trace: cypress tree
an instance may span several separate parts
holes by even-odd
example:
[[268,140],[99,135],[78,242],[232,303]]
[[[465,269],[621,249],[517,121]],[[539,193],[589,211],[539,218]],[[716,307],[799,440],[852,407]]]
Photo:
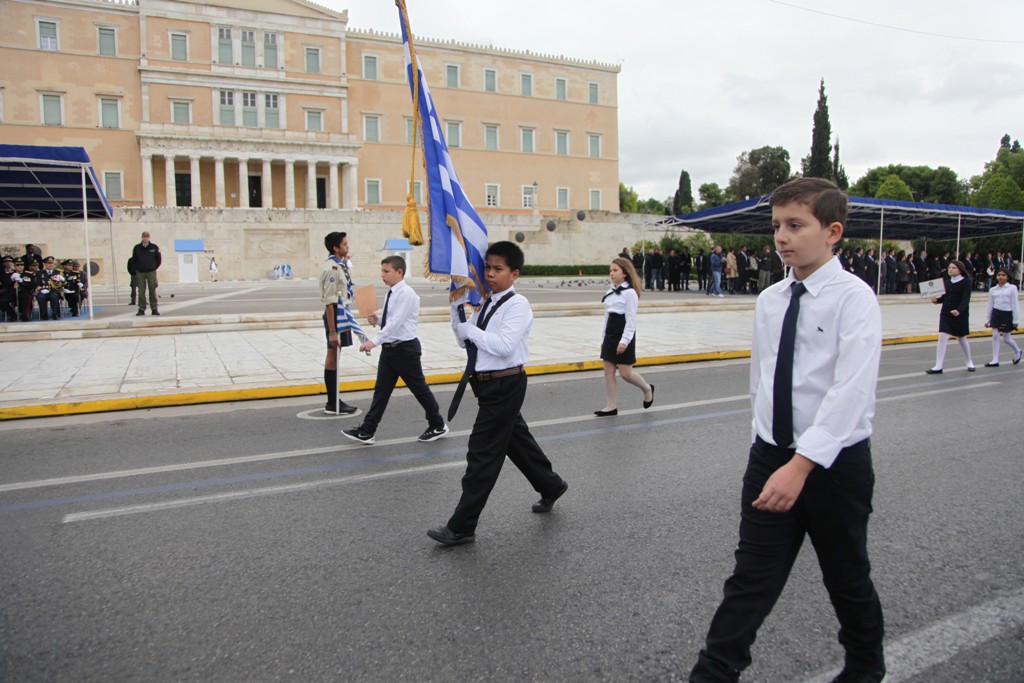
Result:
[[[825,93],[824,80],[821,78],[817,104],[813,119],[812,141],[810,153],[803,171],[805,176],[824,178],[835,180],[833,172],[834,165],[831,156],[832,151],[831,138],[831,127],[828,110],[827,97]],[[839,161],[836,157],[836,166]]]

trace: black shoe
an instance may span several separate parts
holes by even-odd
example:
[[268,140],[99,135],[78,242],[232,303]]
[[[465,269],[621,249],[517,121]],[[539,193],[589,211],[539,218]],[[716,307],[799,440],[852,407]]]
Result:
[[373,433],[364,430],[360,427],[341,431],[342,436],[367,445],[372,445],[375,441]]
[[831,683],[882,683],[886,678],[885,672],[876,672],[848,670],[844,669],[839,675],[832,679]]
[[151,313],[151,315],[155,316],[159,316],[160,314],[158,311],[154,310]]
[[337,409],[333,403],[325,405],[324,412],[330,415],[350,415],[356,412],[358,408],[347,404],[342,401],[339,401]]
[[990,362],[985,364],[985,367],[999,367],[1000,364],[997,362]]
[[976,367],[972,365],[966,368],[968,372],[974,372],[976,371]]
[[129,304],[131,306],[137,306],[137,305],[136,301],[130,301]]
[[1020,351],[1019,350],[1012,362],[1015,365],[1019,364],[1023,354],[1024,356],[1024,350]]
[[925,370],[926,374],[942,374],[944,370],[940,369],[936,369],[932,368],[933,369],[929,369]]
[[136,314],[137,318],[139,316],[143,316],[145,315],[145,311],[140,309]]
[[650,384],[652,397],[650,401],[644,400],[643,403],[643,409],[649,409],[654,402],[654,396],[655,386],[652,384]]
[[560,489],[552,495],[543,497],[531,507],[533,513],[545,513],[550,512],[556,501],[568,490],[568,483],[563,480],[563,483]]
[[427,530],[427,535],[432,539],[446,547],[470,543],[475,540],[475,534],[471,533],[458,533],[451,531],[446,525],[439,527]]
[[617,409],[607,410],[609,411],[599,410],[593,412],[597,417],[601,417],[616,416],[618,413]]
[[432,442],[445,436],[449,431],[448,425],[442,424],[441,427],[436,428],[434,427],[430,427],[422,434],[418,438],[418,442]]

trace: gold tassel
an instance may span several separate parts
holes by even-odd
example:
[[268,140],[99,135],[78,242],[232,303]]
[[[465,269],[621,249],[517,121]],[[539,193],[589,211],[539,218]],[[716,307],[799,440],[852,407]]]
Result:
[[407,205],[403,213],[402,226],[402,232],[403,236],[409,239],[411,245],[416,246],[421,246],[424,242],[419,219],[416,202],[414,196],[410,193],[407,197]]

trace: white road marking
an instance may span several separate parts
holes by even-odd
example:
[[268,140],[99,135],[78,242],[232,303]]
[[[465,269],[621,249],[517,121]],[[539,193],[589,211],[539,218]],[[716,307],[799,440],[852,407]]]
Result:
[[[912,678],[943,662],[948,661],[962,652],[982,644],[1010,630],[1024,625],[1024,589],[1019,589],[1010,595],[994,599],[949,617],[884,645],[888,671],[885,683],[898,683]],[[826,683],[839,674],[839,668],[821,672],[808,679],[803,683]]]
[[998,385],[1000,383],[989,381],[991,382],[972,383],[968,385],[959,385],[945,388],[926,391],[916,391],[910,394],[906,394],[893,396],[888,396],[876,399],[876,403],[886,402],[896,400],[903,400],[909,398],[915,399],[920,397],[955,392],[960,392],[972,389],[985,388]]

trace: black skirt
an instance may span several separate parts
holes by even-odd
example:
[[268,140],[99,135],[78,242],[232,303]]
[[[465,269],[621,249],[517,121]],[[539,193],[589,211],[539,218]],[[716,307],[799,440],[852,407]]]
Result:
[[1012,311],[1006,311],[993,308],[990,320],[990,325],[992,329],[1001,332],[1013,332],[1017,327],[1013,322],[1013,318]]
[[616,364],[627,365],[634,365],[636,361],[635,349],[636,339],[635,333],[623,354],[617,354],[617,348],[625,328],[626,319],[624,314],[618,313],[609,313],[600,355],[602,360]]

